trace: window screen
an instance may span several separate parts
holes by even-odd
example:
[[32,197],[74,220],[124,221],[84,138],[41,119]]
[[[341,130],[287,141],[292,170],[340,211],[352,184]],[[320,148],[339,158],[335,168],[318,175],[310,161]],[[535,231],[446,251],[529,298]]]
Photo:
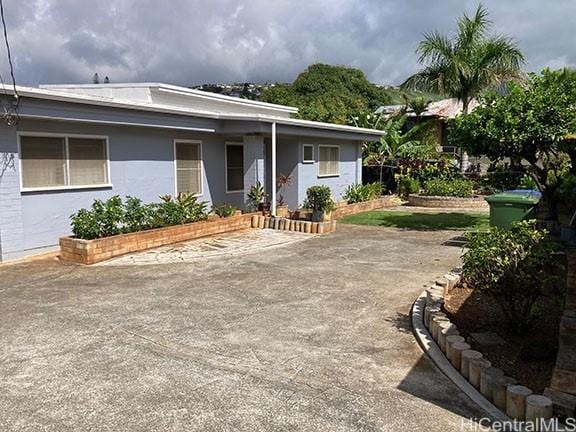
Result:
[[21,149],[22,183],[24,188],[33,188],[65,186],[67,182],[66,173],[65,144],[65,139],[56,137],[38,137],[22,136],[20,141]]
[[182,193],[201,194],[202,189],[201,174],[200,143],[176,142],[176,163],[177,185],[177,193]]
[[339,175],[339,166],[340,152],[339,147],[329,146],[319,146],[319,176],[335,176]]

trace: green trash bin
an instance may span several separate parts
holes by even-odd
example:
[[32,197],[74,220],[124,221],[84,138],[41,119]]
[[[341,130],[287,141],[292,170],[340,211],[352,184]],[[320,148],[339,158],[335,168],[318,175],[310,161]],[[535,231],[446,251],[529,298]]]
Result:
[[532,191],[511,191],[492,195],[485,198],[490,206],[490,225],[506,229],[511,228],[513,222],[515,222],[535,217],[535,208],[540,199],[539,194]]

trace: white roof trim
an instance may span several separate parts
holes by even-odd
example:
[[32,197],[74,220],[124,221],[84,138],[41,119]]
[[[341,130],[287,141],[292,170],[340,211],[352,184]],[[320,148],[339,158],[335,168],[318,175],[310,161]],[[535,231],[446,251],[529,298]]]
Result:
[[[202,111],[165,105],[124,100],[117,98],[75,94],[42,88],[38,88],[17,86],[17,90],[20,96],[27,97],[100,106],[164,113],[206,118],[228,120],[239,120],[281,124],[286,125],[338,131],[378,136],[382,136],[384,131],[336,124],[258,114],[222,113],[207,111]],[[14,93],[13,87],[8,85],[0,85],[0,93],[10,94]]]
[[185,95],[189,95],[210,100],[216,100],[236,105],[252,106],[272,109],[289,113],[295,113],[299,110],[295,107],[243,99],[194,89],[162,83],[116,83],[112,84],[82,84],[76,85],[72,84],[54,85],[40,85],[39,88],[53,90],[63,89],[70,90],[84,88],[89,89],[94,88],[98,89],[109,88],[147,88],[163,92],[175,93]]

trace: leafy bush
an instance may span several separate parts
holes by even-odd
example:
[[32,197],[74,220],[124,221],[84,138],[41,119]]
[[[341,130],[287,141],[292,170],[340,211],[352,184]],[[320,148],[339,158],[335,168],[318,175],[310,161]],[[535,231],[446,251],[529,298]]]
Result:
[[442,179],[433,179],[426,182],[424,189],[424,195],[467,198],[473,196],[473,184],[471,181],[460,179],[452,179],[448,180]]
[[468,248],[463,255],[463,273],[465,278],[475,289],[487,292],[496,300],[513,328],[517,330],[525,329],[532,324],[535,303],[540,297],[559,290],[558,264],[553,257],[554,247],[545,241],[546,231],[536,229],[536,221],[525,221],[514,224],[511,230],[492,227],[488,232],[468,233]]
[[364,184],[353,184],[348,186],[343,195],[343,197],[349,204],[367,201],[379,198],[382,194],[383,190],[381,183],[377,182],[363,185]]
[[567,174],[562,177],[560,181],[560,185],[556,193],[560,200],[571,208],[576,208],[576,175]]
[[81,209],[71,216],[72,233],[75,237],[87,240],[106,237],[124,233],[140,231],[149,229],[198,221],[206,218],[206,202],[198,203],[195,196],[188,194],[179,194],[175,199],[168,195],[161,197],[162,203],[143,204],[140,199],[128,196],[124,204],[119,196],[113,196],[105,202],[97,199],[93,203],[90,209]]
[[522,180],[525,176],[524,172],[520,170],[511,168],[507,165],[492,165],[488,170],[487,174],[482,179],[482,185],[485,191],[491,193],[500,192],[506,190],[511,190],[518,189],[521,185]]
[[213,206],[212,211],[219,216],[223,218],[229,217],[234,215],[235,214],[237,209],[233,206],[229,204],[224,203],[222,204]]
[[398,187],[398,194],[401,196],[407,196],[411,194],[415,194],[420,192],[421,186],[420,180],[417,178],[409,176],[402,176],[397,179]]
[[264,187],[259,180],[255,185],[252,185],[248,194],[247,193],[247,198],[250,204],[253,209],[257,209],[259,205],[264,202],[267,197]]
[[320,211],[328,212],[332,211],[335,207],[335,205],[331,195],[331,189],[327,186],[313,186],[307,189],[307,195],[304,206],[313,210]]

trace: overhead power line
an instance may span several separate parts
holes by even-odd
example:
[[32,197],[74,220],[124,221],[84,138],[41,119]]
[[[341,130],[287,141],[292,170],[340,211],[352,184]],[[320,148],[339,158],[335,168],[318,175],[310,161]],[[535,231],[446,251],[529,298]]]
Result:
[[20,98],[17,90],[13,64],[12,60],[11,51],[8,38],[7,29],[5,18],[3,0],[0,0],[0,17],[2,22],[4,38],[7,52],[7,56],[14,93],[15,101],[13,105],[6,114],[6,120],[9,125],[15,125],[18,121],[18,109],[20,101]]

